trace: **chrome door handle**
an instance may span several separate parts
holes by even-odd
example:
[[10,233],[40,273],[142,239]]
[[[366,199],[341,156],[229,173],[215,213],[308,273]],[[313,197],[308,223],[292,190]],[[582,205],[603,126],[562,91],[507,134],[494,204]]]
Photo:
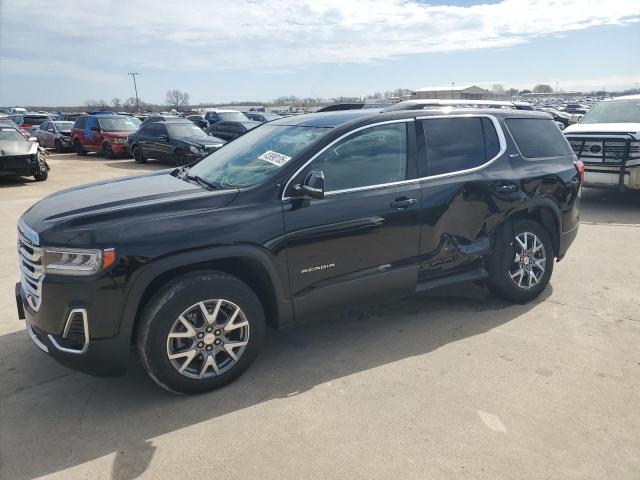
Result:
[[390,203],[391,208],[401,209],[405,209],[416,203],[417,203],[417,199],[411,198],[401,197]]

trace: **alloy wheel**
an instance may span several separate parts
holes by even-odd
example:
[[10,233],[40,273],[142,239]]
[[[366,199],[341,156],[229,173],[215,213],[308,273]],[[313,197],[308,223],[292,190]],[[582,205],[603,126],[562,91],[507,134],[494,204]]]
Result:
[[523,232],[516,235],[514,245],[514,258],[510,266],[509,271],[510,279],[520,288],[527,290],[533,288],[541,282],[544,276],[546,267],[546,253],[543,242],[534,233],[528,232]]
[[212,299],[199,302],[191,306],[182,312],[174,322],[167,337],[167,355],[174,368],[181,374],[187,377],[197,379],[209,378],[223,374],[235,366],[238,362],[245,350],[249,339],[249,323],[242,309],[231,301],[223,299]]

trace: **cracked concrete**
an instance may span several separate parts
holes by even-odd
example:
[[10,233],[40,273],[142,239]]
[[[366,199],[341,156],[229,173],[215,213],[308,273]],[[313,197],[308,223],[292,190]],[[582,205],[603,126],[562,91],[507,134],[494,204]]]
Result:
[[188,398],[172,396],[152,385],[135,362],[125,377],[102,380],[66,370],[44,355],[27,339],[15,311],[12,286],[16,280],[15,223],[20,213],[43,195],[67,186],[159,167],[153,164],[141,167],[129,160],[107,161],[94,155],[84,159],[70,155],[53,157],[50,181],[43,184],[0,180],[0,246],[0,344],[0,479],[21,480],[35,478],[79,479],[188,478],[221,477],[229,479],[426,478],[520,479],[637,479],[640,468],[640,316],[638,312],[640,257],[634,253],[640,242],[640,196],[585,190],[581,231],[567,257],[556,266],[551,285],[536,303],[514,306],[487,296],[485,291],[473,284],[361,308],[321,322],[270,334],[259,360],[240,380],[217,392]]

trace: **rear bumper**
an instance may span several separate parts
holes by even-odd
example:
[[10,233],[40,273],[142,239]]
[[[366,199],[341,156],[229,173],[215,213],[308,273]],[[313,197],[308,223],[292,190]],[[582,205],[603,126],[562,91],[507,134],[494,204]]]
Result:
[[575,239],[578,233],[579,225],[576,225],[576,227],[569,231],[561,234],[559,239],[558,252],[558,261],[562,259],[565,256],[568,249]]

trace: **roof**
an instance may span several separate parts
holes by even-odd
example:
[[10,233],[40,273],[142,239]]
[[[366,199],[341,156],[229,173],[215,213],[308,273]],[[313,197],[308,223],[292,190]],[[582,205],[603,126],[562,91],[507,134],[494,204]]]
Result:
[[482,88],[474,85],[458,85],[454,84],[454,85],[443,86],[427,87],[423,87],[418,89],[412,90],[416,92],[427,91],[457,91],[476,90],[480,90],[484,92],[488,92],[488,90]]
[[631,95],[623,96],[607,99],[605,101],[627,100],[640,100],[640,95],[636,94],[637,95]]
[[345,110],[329,112],[323,112],[286,117],[269,122],[269,125],[277,125],[300,126],[312,127],[331,128],[349,121],[376,115],[377,112],[367,109],[359,109],[357,110]]
[[418,100],[408,100],[396,103],[386,107],[383,111],[387,112],[391,111],[417,109],[421,109],[426,107],[435,106],[447,107],[448,106],[479,106],[476,108],[481,108],[483,106],[515,108],[516,104],[510,101],[488,100],[458,99],[453,100],[449,99],[420,99]]

